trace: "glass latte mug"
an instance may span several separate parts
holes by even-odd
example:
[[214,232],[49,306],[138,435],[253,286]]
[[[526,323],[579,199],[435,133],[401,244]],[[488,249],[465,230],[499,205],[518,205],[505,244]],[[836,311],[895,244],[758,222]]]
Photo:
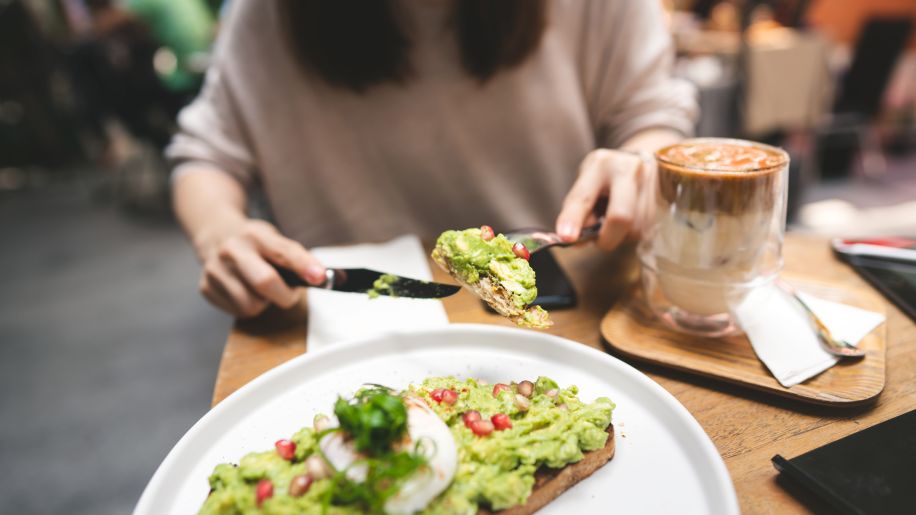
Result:
[[655,220],[638,248],[643,288],[650,308],[667,326],[689,333],[715,337],[740,332],[731,309],[741,302],[751,289],[773,281],[782,267],[781,251],[785,227],[789,156],[785,151],[767,145],[735,139],[701,138],[688,140],[659,150],[655,155],[658,171]]

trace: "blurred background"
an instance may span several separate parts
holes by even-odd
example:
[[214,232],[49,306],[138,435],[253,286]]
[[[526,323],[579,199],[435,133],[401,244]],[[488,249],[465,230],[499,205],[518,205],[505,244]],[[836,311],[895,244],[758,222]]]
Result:
[[[198,264],[169,212],[168,169],[160,154],[173,129],[175,115],[198,91],[227,2],[216,0],[0,0],[0,463],[7,470],[0,488],[5,513],[129,513],[155,468],[175,442],[207,409],[230,319],[206,305],[196,292]],[[916,235],[916,3],[912,0],[669,0],[663,2],[677,50],[676,73],[698,86],[702,111],[697,135],[742,137],[782,146],[792,154],[789,223],[796,230],[846,236]]]

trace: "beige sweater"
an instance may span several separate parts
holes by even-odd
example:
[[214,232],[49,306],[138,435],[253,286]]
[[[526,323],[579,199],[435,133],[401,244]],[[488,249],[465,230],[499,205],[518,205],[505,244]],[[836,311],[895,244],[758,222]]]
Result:
[[380,240],[410,232],[429,239],[444,230],[490,224],[498,230],[531,225],[551,227],[583,157],[596,147],[616,147],[640,130],[663,127],[690,134],[697,109],[692,87],[671,77],[672,47],[658,2],[651,0],[555,0],[550,3],[548,27],[537,51],[519,67],[501,73],[482,86],[463,72],[457,58],[457,46],[445,23],[448,1],[406,0],[417,31],[411,57],[416,76],[405,85],[380,85],[361,95],[328,86],[318,78],[301,73],[281,37],[275,2],[268,0],[237,0],[225,25],[202,93],[179,117],[181,131],[166,152],[179,165],[176,174],[205,166],[225,171],[249,187],[262,186],[280,231],[308,245]]

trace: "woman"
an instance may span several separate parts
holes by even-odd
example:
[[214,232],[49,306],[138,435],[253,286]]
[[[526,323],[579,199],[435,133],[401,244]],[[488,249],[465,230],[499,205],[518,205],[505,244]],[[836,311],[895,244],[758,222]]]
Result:
[[[597,244],[609,250],[642,228],[650,214],[653,167],[641,155],[678,140],[691,131],[696,109],[692,88],[669,77],[672,52],[659,4],[650,0],[381,0],[366,2],[353,0],[237,0],[219,41],[202,95],[179,116],[181,128],[167,154],[178,163],[173,180],[175,209],[204,265],[200,289],[212,303],[237,316],[254,316],[273,303],[286,308],[297,302],[297,294],[283,283],[267,262],[292,268],[314,285],[323,279],[324,268],[307,250],[305,245],[381,240],[409,232],[432,238],[442,230],[489,224],[499,229],[536,225],[551,226],[571,241],[600,208],[606,218]],[[247,192],[255,185],[264,189],[276,226],[247,217]]]

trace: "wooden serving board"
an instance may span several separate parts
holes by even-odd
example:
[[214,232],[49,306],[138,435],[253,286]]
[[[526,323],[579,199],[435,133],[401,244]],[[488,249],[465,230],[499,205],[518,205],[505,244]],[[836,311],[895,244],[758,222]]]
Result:
[[[626,300],[606,313],[601,322],[601,333],[608,346],[613,350],[627,357],[713,378],[803,401],[828,406],[855,406],[875,400],[885,385],[886,327],[883,323],[863,339],[859,345],[868,352],[861,360],[842,360],[835,366],[800,384],[787,389],[778,383],[755,354],[746,336],[742,335],[716,339],[683,334],[667,328],[650,312],[642,297],[641,288],[635,286]],[[801,291],[827,299],[886,314],[886,305],[881,296],[864,284],[853,286],[809,282],[784,273],[783,278]]]

